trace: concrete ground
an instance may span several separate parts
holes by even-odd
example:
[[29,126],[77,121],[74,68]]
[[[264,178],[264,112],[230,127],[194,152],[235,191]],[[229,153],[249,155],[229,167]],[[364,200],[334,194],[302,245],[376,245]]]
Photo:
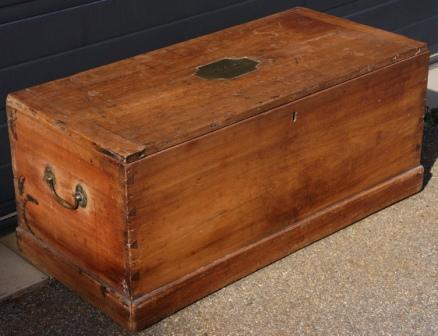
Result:
[[[425,189],[418,194],[381,211],[331,236],[313,244],[237,282],[184,309],[136,335],[379,335],[438,335],[438,162],[438,125],[426,127],[422,161],[426,169]],[[3,302],[0,307],[0,335],[135,335],[120,328],[109,319],[54,280],[26,295]],[[430,81],[429,101],[433,105],[438,96],[438,79],[436,86]],[[431,79],[438,78],[438,67],[431,70]]]
[[47,279],[47,275],[44,274],[27,262],[26,262],[12,250],[0,243],[0,260],[1,264],[0,269],[0,302],[4,301],[12,296],[19,296],[23,291],[30,290],[35,286],[37,286],[42,282]]

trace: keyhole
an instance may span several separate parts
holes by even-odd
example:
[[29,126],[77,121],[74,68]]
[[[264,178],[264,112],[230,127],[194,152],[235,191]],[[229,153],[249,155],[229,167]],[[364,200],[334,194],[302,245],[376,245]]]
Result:
[[295,123],[297,121],[298,113],[299,112],[294,111],[292,114],[292,121]]

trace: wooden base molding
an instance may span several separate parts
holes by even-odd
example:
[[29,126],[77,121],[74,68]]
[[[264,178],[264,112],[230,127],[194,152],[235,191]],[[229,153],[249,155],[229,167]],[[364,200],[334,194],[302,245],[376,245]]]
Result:
[[26,230],[18,229],[17,233],[20,248],[36,266],[46,271],[125,327],[131,330],[139,330],[148,326],[207,295],[297,250],[345,227],[377,211],[417,192],[422,188],[423,178],[423,167],[419,166],[374,187],[321,210],[268,237],[235,252],[175,281],[133,300],[103,284],[91,274],[85,272],[71,262],[63,255],[48,247],[36,237]]

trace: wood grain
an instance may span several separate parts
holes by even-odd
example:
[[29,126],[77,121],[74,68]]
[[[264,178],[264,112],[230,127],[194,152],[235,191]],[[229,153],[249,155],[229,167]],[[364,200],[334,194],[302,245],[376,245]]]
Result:
[[[15,93],[8,97],[8,118],[19,219],[20,245],[27,257],[83,296],[127,328],[136,330],[144,327],[247,274],[421,189],[423,172],[420,162],[428,57],[427,49],[423,43],[302,8],[293,10]],[[193,75],[197,67],[225,57],[244,57],[261,60],[257,70],[230,80],[206,80]],[[72,200],[74,187],[81,183],[89,197],[87,207],[71,210],[60,206],[43,178],[44,170],[49,164],[57,179],[56,190],[63,199]]]
[[133,302],[131,329],[140,330],[154,323],[193,302],[240,278],[265,266],[282,257],[303,247],[369,215],[370,214],[417,192],[422,188],[424,168],[419,166],[372,188],[322,210],[273,235],[267,237],[247,247],[216,261],[208,266],[190,274]]
[[20,248],[27,257],[34,265],[55,277],[65,285],[80,295],[80,296],[100,309],[108,315],[114,320],[126,328],[131,328],[131,311],[132,305],[129,299],[113,291],[111,287],[104,286],[102,283],[79,267],[76,264],[70,263],[69,258],[55,251],[27,231],[18,227],[17,232],[18,243]]
[[[59,120],[69,124],[69,129],[115,154],[123,161],[133,161],[141,157],[197,137],[318,91],[407,58],[426,50],[425,44],[410,39],[302,8],[298,8],[155,51],[12,94],[8,98],[11,105],[19,101],[53,122]],[[251,57],[262,62],[257,70],[241,77],[226,81],[214,80],[205,80],[194,75],[197,67],[225,57]]]
[[128,185],[129,209],[135,209],[135,214],[129,221],[131,236],[137,248],[132,250],[133,296],[138,297],[162,285],[173,281],[224,256],[285,228],[323,208],[380,183],[418,165],[422,134],[422,122],[427,56],[408,60],[278,108],[226,128],[131,164],[128,169],[134,183]]
[[[61,129],[45,122],[36,115],[31,116],[8,107],[10,137],[13,155],[12,159],[17,203],[18,223],[20,227],[64,254],[74,263],[98,275],[102,281],[121,291],[126,287],[125,278],[125,222],[126,218],[124,170],[117,162],[98,152],[92,147],[87,147],[82,139],[73,137],[65,125]],[[61,196],[72,203],[74,187],[79,183],[84,187],[88,197],[87,207],[73,211],[65,208],[56,202],[50,189],[43,179],[45,166],[50,166],[54,171],[57,182],[56,189]]]
[[334,232],[382,208],[419,191],[422,186],[424,169],[420,166],[391,179],[381,184],[316,213],[292,226],[213,263],[174,282],[136,300],[131,300],[116,293],[73,264],[69,263],[66,257],[58,254],[26,231],[19,229],[17,231],[19,246],[34,264],[54,276],[85,299],[103,311],[118,323],[130,330],[140,330],[230,283],[278,259]]

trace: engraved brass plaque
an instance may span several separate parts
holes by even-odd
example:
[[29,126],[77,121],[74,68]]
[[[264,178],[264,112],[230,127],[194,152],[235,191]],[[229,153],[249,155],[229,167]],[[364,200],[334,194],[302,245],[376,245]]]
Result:
[[201,66],[197,68],[196,75],[202,78],[207,79],[230,79],[241,76],[257,69],[257,65],[261,62],[245,57],[237,59],[233,58],[225,58],[215,62],[205,65]]

